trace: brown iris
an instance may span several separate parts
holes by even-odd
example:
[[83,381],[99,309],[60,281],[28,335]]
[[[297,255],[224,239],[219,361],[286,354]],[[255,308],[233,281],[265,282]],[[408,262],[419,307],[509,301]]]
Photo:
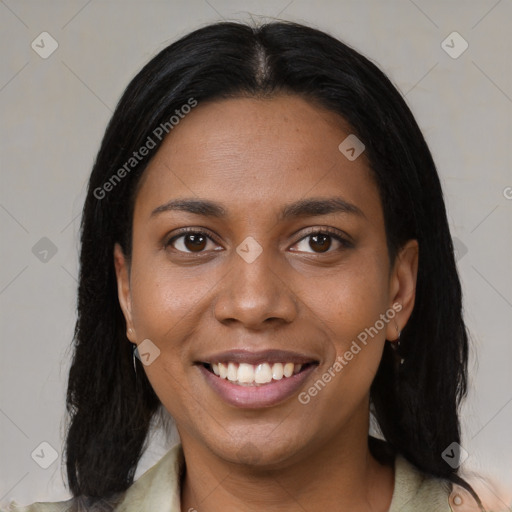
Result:
[[201,251],[205,248],[207,241],[207,236],[200,234],[187,234],[184,238],[184,244],[187,249],[193,252],[197,252]]
[[331,244],[331,238],[329,235],[321,234],[318,234],[310,236],[309,246],[316,252],[325,252],[330,248]]

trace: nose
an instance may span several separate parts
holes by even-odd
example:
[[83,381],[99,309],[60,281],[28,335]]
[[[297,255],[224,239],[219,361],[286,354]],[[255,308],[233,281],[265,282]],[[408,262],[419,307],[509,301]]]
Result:
[[278,273],[280,269],[275,260],[273,261],[269,250],[267,249],[260,254],[257,259],[249,263],[240,257],[238,253],[233,252],[230,263],[230,270],[222,281],[214,305],[214,313],[217,320],[226,325],[238,323],[251,330],[261,330],[266,328],[270,325],[289,324],[296,318],[298,307],[298,302],[292,290]]

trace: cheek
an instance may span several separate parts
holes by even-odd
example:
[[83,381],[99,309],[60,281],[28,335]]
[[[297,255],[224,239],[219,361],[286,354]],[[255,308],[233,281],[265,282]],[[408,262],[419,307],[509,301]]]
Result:
[[[374,377],[380,362],[385,341],[387,324],[393,321],[389,311],[388,294],[388,285],[387,272],[377,271],[373,273],[369,272],[357,282],[358,292],[354,289],[350,295],[348,310],[346,315],[342,313],[342,318],[346,318],[346,325],[349,332],[343,347],[338,345],[338,358],[341,357],[345,372],[355,388],[359,386],[368,389]],[[340,329],[344,329],[344,325],[340,325]]]
[[150,365],[143,367],[153,387],[158,394],[160,387],[175,389],[179,388],[179,380],[185,372],[187,338],[193,330],[194,311],[201,307],[201,288],[184,283],[169,271],[163,263],[134,254],[132,264],[131,289],[132,319],[138,342],[148,339],[156,346],[159,352],[159,357]]
[[[357,264],[349,265],[326,281],[321,294],[321,287],[310,298],[315,302],[312,308],[320,321],[326,325],[331,339],[328,361],[326,367],[330,369],[333,384],[325,396],[325,406],[330,407],[337,403],[339,408],[339,397],[343,396],[347,407],[355,407],[367,394],[380,362],[385,339],[387,322],[394,321],[385,315],[388,307],[388,270],[385,264],[387,258],[377,257],[359,258]],[[318,377],[330,379],[324,367]],[[338,414],[343,414],[345,408],[341,407]]]
[[[342,349],[366,329],[372,327],[389,306],[388,301],[389,292],[388,283],[388,271],[382,259],[376,258],[358,258],[343,268],[322,279],[322,286],[317,286],[309,295],[311,307],[320,320],[328,326],[331,333],[335,334],[338,348]],[[381,329],[383,336],[385,330]]]
[[190,362],[187,358],[187,341],[194,330],[194,309],[200,307],[201,293],[197,286],[189,286],[171,273],[163,266],[134,257],[132,265],[132,279],[131,284],[133,325],[139,342],[148,338],[156,347],[158,355],[152,363],[143,367],[145,373],[153,389],[166,409],[176,421],[188,424],[193,413],[195,403],[187,392],[183,383],[187,380],[187,372],[190,368]]
[[205,293],[210,287],[206,278],[199,282],[193,279],[183,279],[183,272],[178,269],[173,271],[171,267],[165,264],[164,258],[159,257],[151,259],[145,258],[138,261],[134,258],[132,273],[131,291],[132,299],[132,316],[137,334],[163,343],[178,337],[184,326],[188,324],[188,319],[199,311],[205,306]]

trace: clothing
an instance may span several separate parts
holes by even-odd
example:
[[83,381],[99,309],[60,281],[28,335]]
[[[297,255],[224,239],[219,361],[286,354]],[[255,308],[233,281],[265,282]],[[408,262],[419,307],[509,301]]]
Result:
[[[469,497],[461,488],[452,491],[450,483],[423,475],[403,458],[399,456],[395,458],[395,487],[389,512],[462,512],[476,510],[473,505],[469,503]],[[180,480],[179,476],[184,462],[181,445],[177,444],[163,458],[140,477],[124,494],[122,499],[115,509],[98,507],[100,511],[131,512],[181,512],[180,505]],[[25,507],[21,507],[11,504],[10,508],[1,510],[8,512],[66,512],[86,510],[85,508],[71,507],[72,500],[64,502],[54,503],[38,503]]]

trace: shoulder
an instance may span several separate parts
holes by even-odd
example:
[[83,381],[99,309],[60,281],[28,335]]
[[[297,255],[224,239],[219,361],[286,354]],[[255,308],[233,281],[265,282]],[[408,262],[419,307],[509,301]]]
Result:
[[130,486],[128,490],[118,496],[114,503],[100,502],[95,507],[89,507],[79,499],[73,499],[61,502],[45,503],[36,503],[26,506],[21,506],[12,501],[7,507],[0,507],[0,512],[79,512],[83,511],[112,512],[139,512],[143,510],[153,510],[161,512],[180,512],[180,476],[184,465],[183,452],[179,444],[172,448],[169,452]]
[[184,467],[184,461],[183,452],[180,444],[177,444],[156,464],[140,477],[126,492],[123,498],[115,509],[115,512],[139,512],[142,510],[152,510],[162,512],[180,512],[180,494],[181,478]]
[[480,508],[469,492],[463,488],[448,481],[430,476],[421,472],[402,457],[397,456],[395,462],[395,486],[391,506],[389,512],[480,512]]
[[27,506],[23,506],[19,505],[15,502],[12,502],[8,505],[0,507],[0,512],[67,512],[71,510],[72,504],[72,500],[67,501],[50,503],[35,503]]

